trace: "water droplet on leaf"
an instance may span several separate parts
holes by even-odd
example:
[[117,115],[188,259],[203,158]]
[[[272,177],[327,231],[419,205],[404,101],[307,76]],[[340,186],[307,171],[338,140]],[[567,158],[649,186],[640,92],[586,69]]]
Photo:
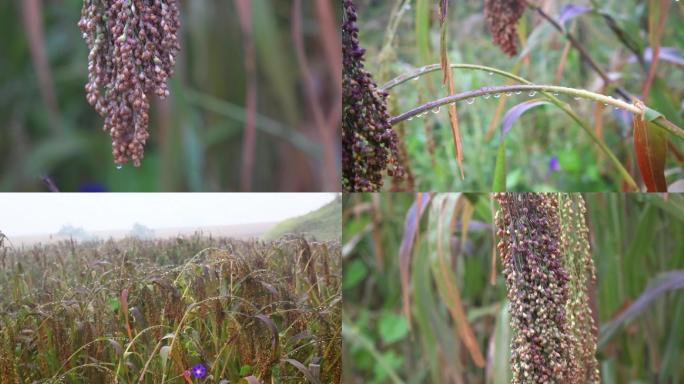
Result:
[[436,114],[440,112],[441,111],[441,107],[437,107],[437,108],[432,109],[432,112]]
[[475,98],[470,98],[465,101],[469,104],[473,104],[475,100],[473,99]]
[[497,94],[499,93],[495,94],[494,95],[495,98],[500,98],[501,94]]
[[123,166],[122,164],[117,164],[116,167],[117,170],[122,170]]
[[532,97],[534,97],[536,95],[536,91],[531,91],[530,93],[529,91],[529,96]]

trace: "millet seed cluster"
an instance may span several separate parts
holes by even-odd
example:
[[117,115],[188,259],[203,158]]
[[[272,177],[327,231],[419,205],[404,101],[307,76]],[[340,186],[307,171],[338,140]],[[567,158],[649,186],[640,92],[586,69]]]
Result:
[[397,137],[388,121],[389,116],[386,105],[387,94],[378,89],[370,73],[364,69],[363,60],[365,50],[359,46],[356,8],[352,0],[343,0],[344,16],[342,29],[343,41],[343,109],[343,152],[342,156],[343,176],[343,190],[350,192],[376,191],[382,187],[383,172],[386,168],[390,176],[403,177],[404,171],[398,161]]
[[104,129],[112,136],[112,151],[115,164],[122,165],[130,161],[139,167],[144,154],[144,147],[149,135],[148,131],[150,96],[154,94],[162,98],[169,96],[167,81],[172,74],[180,44],[178,38],[180,27],[180,13],[178,0],[85,0],[79,25],[90,51],[88,59],[88,82],[86,86],[87,100],[105,120]]
[[525,9],[525,0],[485,0],[484,12],[494,43],[500,46],[501,50],[510,56],[516,55],[517,51],[516,41],[517,29],[517,23]]
[[566,373],[569,354],[569,342],[567,334],[565,305],[568,295],[567,285],[569,277],[563,267],[559,232],[558,201],[555,195],[538,193],[500,193],[494,195],[501,207],[496,218],[499,239],[498,248],[502,256],[503,272],[506,279],[508,297],[510,304],[511,325],[514,331],[511,343],[511,355],[512,383],[564,383],[567,378]]

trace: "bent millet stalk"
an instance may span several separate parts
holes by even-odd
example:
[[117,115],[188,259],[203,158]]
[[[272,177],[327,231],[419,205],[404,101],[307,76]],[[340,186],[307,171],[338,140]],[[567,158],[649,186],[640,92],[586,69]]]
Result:
[[119,166],[129,162],[139,167],[144,155],[144,147],[149,136],[148,132],[150,96],[156,95],[163,99],[169,95],[167,81],[172,74],[180,44],[178,38],[180,27],[180,13],[178,0],[84,0],[81,19],[78,24],[90,51],[88,59],[88,82],[85,87],[87,100],[104,119],[104,129],[112,138],[112,151],[115,163]]
[[511,326],[514,332],[511,342],[511,359],[512,383],[598,383],[598,371],[595,356],[595,328],[588,302],[587,284],[593,280],[593,262],[589,250],[587,230],[583,215],[585,209],[581,195],[560,196],[556,194],[532,193],[498,193],[493,196],[501,205],[496,217],[498,248],[502,258],[503,272],[506,279],[507,295],[510,302]]

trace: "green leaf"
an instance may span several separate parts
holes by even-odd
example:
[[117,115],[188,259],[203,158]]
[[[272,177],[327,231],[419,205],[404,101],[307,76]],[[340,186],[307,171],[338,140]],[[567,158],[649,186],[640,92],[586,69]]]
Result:
[[511,375],[509,362],[510,356],[510,339],[511,339],[508,309],[509,305],[508,301],[504,301],[497,316],[494,334],[494,343],[489,346],[494,349],[488,353],[493,357],[491,361],[491,376],[487,378],[487,383],[492,384],[509,384]]
[[119,300],[117,297],[110,297],[108,301],[108,305],[111,310],[111,311],[116,312],[118,311],[120,307]]
[[346,289],[350,289],[354,287],[359,283],[366,277],[368,273],[368,269],[363,261],[356,259],[344,267],[343,288]]
[[494,192],[506,192],[506,175],[505,152],[505,141],[502,135],[497,153],[492,190]]
[[169,354],[170,354],[171,348],[170,346],[162,346],[160,350],[160,355],[162,362],[162,366],[164,370],[166,367],[167,362]]
[[400,367],[403,363],[403,358],[395,352],[390,350],[382,354],[381,357],[383,364],[375,364],[374,370],[375,378],[376,382],[383,382],[386,378],[388,373],[385,367],[391,367],[392,369],[396,369]]
[[378,329],[382,339],[385,344],[391,344],[397,341],[404,339],[408,333],[408,324],[405,317],[388,312],[385,312],[380,316]]
[[645,106],[644,111],[644,117],[646,121],[650,121],[651,122],[657,119],[658,118],[663,116],[663,114],[651,108]]
[[251,374],[253,369],[253,368],[251,365],[247,364],[240,366],[240,370],[239,372],[240,376],[246,376]]

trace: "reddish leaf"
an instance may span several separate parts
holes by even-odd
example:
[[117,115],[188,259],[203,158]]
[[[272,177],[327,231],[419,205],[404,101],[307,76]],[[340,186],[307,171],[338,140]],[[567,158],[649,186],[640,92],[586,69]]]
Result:
[[[447,21],[448,7],[448,0],[440,0],[440,18],[441,28],[440,49],[441,67],[443,74],[443,84],[448,84],[449,95],[455,95],[455,86],[449,63],[447,49],[447,41],[448,25]],[[461,175],[461,179],[464,179],[463,158],[463,151],[457,110],[455,104],[448,105],[448,111],[456,153],[457,160]]]
[[667,186],[664,172],[667,149],[667,139],[664,131],[654,125],[649,121],[644,121],[641,115],[634,115],[633,119],[634,137],[634,143],[637,161],[642,177],[648,192],[667,192]]

